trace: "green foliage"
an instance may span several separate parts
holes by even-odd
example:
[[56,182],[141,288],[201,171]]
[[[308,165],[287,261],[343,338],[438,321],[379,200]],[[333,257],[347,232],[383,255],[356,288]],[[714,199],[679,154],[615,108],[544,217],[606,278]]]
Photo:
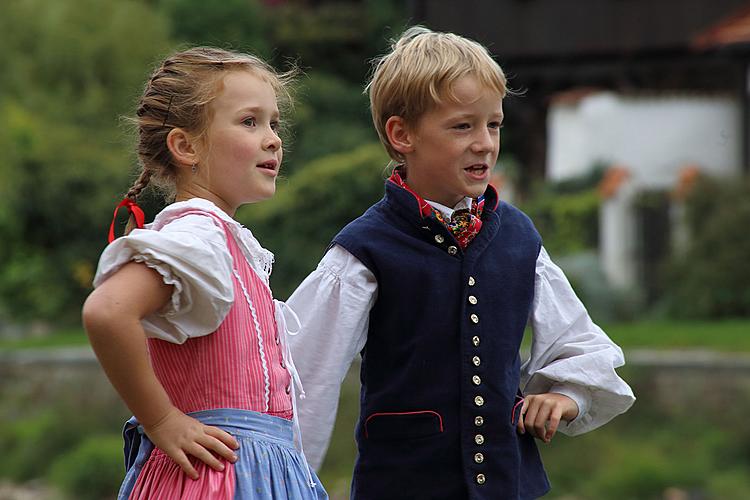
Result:
[[34,416],[8,422],[0,428],[0,449],[4,450],[0,458],[0,464],[1,476],[20,482],[36,478],[44,474],[49,464],[50,457],[58,456],[74,445],[80,437],[80,433],[61,431],[61,427],[64,422],[50,410]]
[[223,0],[219,2],[207,2],[203,0],[158,0],[159,4],[171,22],[172,36],[177,40],[194,45],[207,45],[249,52],[267,58],[270,51],[267,37],[271,19],[256,0]]
[[404,28],[404,3],[399,0],[367,0],[363,2],[286,2],[273,8],[269,14],[273,20],[271,36],[281,56],[297,59],[302,67],[340,75],[350,82],[361,86],[370,70],[369,59],[384,52],[387,46],[387,38],[397,36]]
[[672,283],[669,300],[672,312],[680,316],[700,318],[750,317],[750,267],[746,264],[750,251],[750,232],[743,228],[750,228],[750,177],[738,181],[726,182],[709,179],[701,180],[687,201],[687,218],[691,240],[686,251],[677,253],[670,266],[669,279]]
[[545,247],[552,254],[562,255],[577,252],[588,249],[596,248],[598,244],[599,210],[600,201],[599,196],[595,189],[559,194],[550,190],[543,192],[521,207],[531,218],[543,238]]
[[288,172],[292,172],[314,159],[331,154],[350,151],[363,144],[376,140],[377,136],[371,124],[367,98],[362,92],[360,85],[355,85],[335,76],[319,72],[312,72],[300,79],[297,95],[297,102],[290,120],[294,125],[293,140],[285,148],[289,152],[284,161],[284,167]]
[[34,319],[73,321],[90,283],[97,257],[104,245],[106,217],[119,193],[127,187],[130,155],[117,125],[118,116],[129,111],[150,65],[168,45],[165,20],[142,1],[102,2],[91,0],[62,0],[52,3],[41,0],[13,1],[5,4],[0,26],[5,38],[0,48],[2,96],[0,100],[0,145],[7,154],[0,168],[0,256],[0,316],[19,321]]
[[282,183],[274,199],[252,206],[248,206],[240,210],[237,218],[248,226],[265,247],[271,250],[276,255],[276,266],[272,275],[272,288],[276,296],[287,297],[307,274],[313,270],[335,234],[349,222],[361,214],[383,195],[384,170],[388,160],[383,148],[378,144],[368,144],[350,152],[323,157],[305,166],[290,176],[286,185]]
[[118,489],[123,477],[124,469],[122,454],[122,438],[117,434],[88,437],[67,453],[56,459],[51,468],[49,476],[52,483],[71,498],[83,500],[97,500],[111,497]]

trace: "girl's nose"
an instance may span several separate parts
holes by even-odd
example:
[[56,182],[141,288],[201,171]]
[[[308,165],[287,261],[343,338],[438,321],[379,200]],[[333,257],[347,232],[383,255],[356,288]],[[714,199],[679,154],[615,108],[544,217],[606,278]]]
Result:
[[276,130],[270,129],[270,133],[267,136],[264,141],[264,145],[265,149],[273,150],[274,151],[280,149],[281,145],[282,145],[282,141]]

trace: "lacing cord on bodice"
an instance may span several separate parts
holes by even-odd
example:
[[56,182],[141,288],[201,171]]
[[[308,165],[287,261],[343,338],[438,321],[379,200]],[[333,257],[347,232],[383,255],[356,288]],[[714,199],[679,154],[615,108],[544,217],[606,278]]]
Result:
[[[293,381],[292,386],[292,402],[294,435],[294,439],[304,462],[308,475],[309,486],[313,489],[316,485],[312,476],[311,469],[307,461],[304,453],[296,401],[296,391],[299,390],[299,396],[301,400],[306,397],[299,374],[294,364],[287,336],[295,336],[299,334],[301,330],[301,323],[298,316],[291,307],[284,302],[274,299],[276,321],[282,348],[282,355],[284,359],[288,370]],[[295,322],[297,326],[296,330],[289,330],[286,319],[288,313]]]

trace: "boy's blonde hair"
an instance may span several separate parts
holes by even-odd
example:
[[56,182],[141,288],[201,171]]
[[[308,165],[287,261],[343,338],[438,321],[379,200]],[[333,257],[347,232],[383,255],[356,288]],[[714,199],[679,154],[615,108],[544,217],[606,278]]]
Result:
[[390,157],[397,162],[404,162],[404,156],[392,147],[386,135],[385,124],[391,116],[400,116],[409,125],[414,125],[424,113],[447,98],[456,100],[452,88],[457,79],[467,75],[474,76],[484,88],[497,92],[502,99],[507,93],[506,78],[502,69],[481,44],[452,33],[434,32],[419,25],[408,29],[393,43],[391,52],[375,60],[372,77],[366,88],[369,95],[373,121],[378,134]]

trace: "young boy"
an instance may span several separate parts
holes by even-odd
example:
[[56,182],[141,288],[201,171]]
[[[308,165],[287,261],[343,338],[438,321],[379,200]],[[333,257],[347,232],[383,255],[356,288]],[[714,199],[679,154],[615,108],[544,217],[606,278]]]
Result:
[[[550,487],[533,438],[549,442],[558,428],[570,435],[589,431],[628,409],[635,399],[630,389],[614,370],[625,362],[621,351],[592,321],[559,268],[551,262],[532,223],[522,212],[501,201],[488,181],[498,155],[506,82],[503,71],[480,44],[458,36],[417,27],[407,30],[377,65],[368,87],[375,126],[388,154],[398,165],[385,185],[385,197],[337,235],[317,269],[301,285],[288,302],[299,314],[304,332],[291,342],[295,361],[308,395],[299,404],[304,448],[313,467],[321,465],[334,423],[341,381],[357,352],[362,352],[360,416],[356,431],[359,454],[354,468],[352,499],[533,499],[546,493]],[[530,358],[522,367],[518,351],[526,324],[530,322],[534,332]]]

